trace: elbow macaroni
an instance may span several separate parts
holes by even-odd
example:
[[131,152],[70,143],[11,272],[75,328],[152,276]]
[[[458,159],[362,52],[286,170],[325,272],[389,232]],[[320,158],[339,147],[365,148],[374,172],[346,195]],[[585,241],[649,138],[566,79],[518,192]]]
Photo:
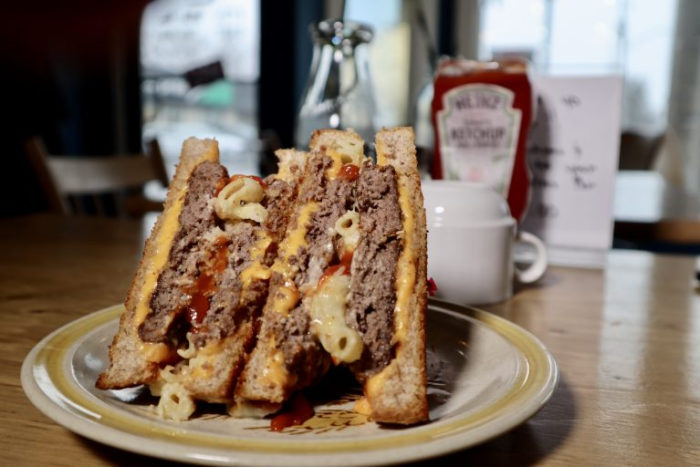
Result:
[[150,385],[150,390],[152,395],[160,397],[156,411],[159,416],[163,418],[178,421],[183,421],[188,419],[195,410],[196,406],[194,401],[187,390],[183,385],[181,381],[182,375],[175,367],[168,365],[160,371],[159,379]]
[[267,219],[268,212],[260,203],[264,195],[264,191],[259,183],[247,177],[240,177],[227,184],[219,193],[215,199],[214,204],[215,211],[218,217],[225,220],[241,220],[246,219],[261,223]]
[[361,165],[364,158],[364,149],[363,144],[359,144],[358,142],[344,139],[335,140],[335,146],[329,150],[331,157],[341,159],[338,161],[342,164],[350,163],[359,166]]
[[343,140],[335,142],[335,145],[327,150],[326,155],[332,159],[333,164],[327,173],[330,179],[334,179],[337,175],[340,168],[345,164],[353,164],[360,167],[365,159],[363,145],[353,141],[346,141]]
[[359,359],[362,353],[363,345],[360,335],[346,324],[344,319],[347,296],[350,284],[349,276],[337,273],[323,282],[311,299],[311,307],[312,328],[319,339],[325,350],[329,352],[335,361],[350,363]]
[[195,410],[195,404],[189,393],[181,383],[166,383],[163,387],[157,408],[157,412],[160,417],[176,421],[184,421],[188,419]]
[[196,356],[196,350],[195,345],[192,340],[192,333],[188,332],[186,335],[188,345],[186,349],[177,349],[177,353],[181,358],[186,359],[190,359]]
[[359,241],[360,236],[359,227],[359,213],[352,211],[348,211],[337,220],[334,227],[336,232],[341,236],[346,251],[354,251]]

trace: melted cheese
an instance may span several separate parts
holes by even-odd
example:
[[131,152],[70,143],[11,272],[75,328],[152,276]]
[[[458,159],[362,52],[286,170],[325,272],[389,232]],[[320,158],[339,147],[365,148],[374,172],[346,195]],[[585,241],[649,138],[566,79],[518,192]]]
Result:
[[286,316],[295,307],[299,300],[299,293],[293,281],[287,279],[284,284],[275,290],[271,307],[275,311],[283,314]]
[[[284,386],[287,382],[289,378],[289,375],[284,364],[284,356],[281,351],[276,351],[272,357],[268,361],[262,372],[261,379],[275,386]],[[274,342],[270,343],[274,346]]]
[[316,202],[309,202],[300,209],[294,229],[289,232],[285,237],[281,246],[282,256],[285,261],[297,253],[302,246],[307,246],[306,235],[308,228],[308,224],[313,213],[319,208],[319,204]]
[[[161,214],[159,231],[156,238],[149,239],[155,246],[155,251],[145,267],[143,282],[135,309],[134,316],[131,324],[135,333],[150,311],[150,300],[156,285],[160,273],[167,263],[174,238],[179,228],[179,217],[183,208],[188,184],[183,183],[178,192],[174,194],[173,200],[169,208]],[[168,359],[175,354],[166,344],[143,343],[140,347],[140,351],[148,361],[159,362]],[[211,161],[218,162],[218,148],[210,146],[202,156],[199,162]],[[191,172],[197,166],[193,166]]]
[[402,342],[405,338],[411,297],[416,280],[415,252],[413,248],[406,248],[406,242],[414,236],[415,222],[410,196],[405,185],[399,184],[398,190],[399,194],[399,201],[403,215],[403,235],[402,239],[404,245],[397,264],[396,286],[397,296],[394,314],[395,333],[394,338],[395,341]]
[[[397,175],[398,200],[401,209],[403,233],[402,238],[403,246],[398,261],[395,285],[396,293],[396,303],[394,313],[394,325],[395,329],[394,342],[402,342],[405,338],[411,297],[416,280],[416,261],[414,248],[407,248],[406,244],[415,234],[415,221],[412,203],[412,197],[405,180],[401,175]],[[382,144],[377,144],[377,164],[383,166],[389,164],[386,156],[387,148]],[[400,345],[396,352],[402,351]]]
[[332,149],[326,151],[326,155],[332,159],[332,166],[327,169],[326,175],[328,179],[332,180],[336,178],[341,168],[344,163],[343,160],[349,161],[350,158],[346,156],[345,157],[339,152]]
[[174,351],[167,345],[163,343],[156,343],[142,342],[139,347],[139,351],[147,361],[154,362],[161,362],[171,360],[174,356]]
[[179,227],[178,219],[183,207],[185,194],[184,186],[178,194],[170,209],[166,211],[162,214],[161,226],[157,238],[151,240],[156,246],[156,250],[148,264],[138,303],[137,304],[133,323],[136,328],[143,322],[150,310],[149,302],[156,285],[159,274],[167,262],[173,241]]
[[[294,229],[288,231],[284,239],[280,245],[280,254],[270,270],[281,274],[285,280],[283,285],[272,292],[272,301],[268,303],[269,307],[277,312],[287,315],[299,301],[299,293],[292,279],[293,271],[289,263],[289,258],[297,254],[300,248],[307,245],[306,236],[311,215],[318,209],[319,204],[315,202],[310,202],[299,209]],[[256,270],[260,272],[260,269],[254,268],[249,274],[253,274]]]
[[264,266],[256,261],[246,268],[242,272],[240,277],[243,283],[243,288],[248,288],[253,280],[265,280],[269,279],[271,274],[270,269]]
[[[156,250],[150,261],[144,274],[144,280],[132,323],[135,333],[150,311],[150,299],[155,289],[158,278],[168,259],[171,245],[179,227],[178,221],[184,202],[185,192],[183,188],[178,194],[170,209],[162,214],[163,218],[158,237],[152,240],[156,246]],[[167,345],[163,343],[152,343],[142,342],[139,347],[139,351],[145,360],[152,362],[160,362],[170,360],[174,355],[174,351]]]
[[267,280],[270,276],[270,269],[264,266],[260,263],[273,239],[265,232],[259,229],[257,232],[258,239],[252,247],[250,252],[252,263],[241,272],[240,277],[243,284],[243,288],[248,288],[253,280]]

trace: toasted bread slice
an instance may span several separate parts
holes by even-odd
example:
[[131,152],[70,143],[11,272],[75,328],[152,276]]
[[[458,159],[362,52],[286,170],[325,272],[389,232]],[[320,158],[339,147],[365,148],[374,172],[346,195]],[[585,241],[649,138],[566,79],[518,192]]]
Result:
[[119,329],[109,349],[110,365],[98,378],[96,386],[102,389],[112,389],[128,387],[153,381],[157,377],[159,366],[177,359],[176,347],[165,343],[146,343],[140,338],[138,330],[150,309],[150,300],[161,272],[165,268],[169,258],[169,253],[179,227],[178,220],[183,207],[188,181],[195,168],[205,161],[218,162],[219,154],[217,143],[212,139],[199,140],[195,138],[190,138],[184,142],[179,163],[169,189],[163,212],[159,217],[146,243],[142,257],[125,302],[125,311],[120,320]]
[[427,420],[428,412],[426,393],[425,330],[425,315],[427,303],[426,266],[427,253],[426,222],[412,128],[404,127],[379,131],[376,136],[377,166],[392,166],[395,172],[401,216],[402,232],[401,238],[402,244],[395,272],[396,304],[393,312],[395,356],[391,362],[379,372],[369,377],[364,384],[364,390],[374,421],[401,424],[411,424]]

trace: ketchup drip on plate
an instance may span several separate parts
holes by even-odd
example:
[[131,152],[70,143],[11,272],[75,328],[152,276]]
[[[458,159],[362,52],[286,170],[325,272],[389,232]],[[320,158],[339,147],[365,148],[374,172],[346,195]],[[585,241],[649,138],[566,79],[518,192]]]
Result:
[[276,416],[271,420],[270,427],[271,431],[279,432],[288,427],[296,425],[300,425],[313,416],[314,412],[313,408],[301,393],[296,393],[291,400],[289,404],[284,410],[284,411]]
[[217,285],[214,278],[215,274],[220,274],[226,268],[228,261],[228,244],[225,239],[219,239],[215,244],[215,248],[213,252],[210,267],[202,271],[191,291],[191,298],[187,308],[187,317],[195,333],[209,310],[210,304],[210,297],[217,291]]
[[438,288],[433,278],[431,277],[430,277],[427,282],[427,289],[428,293],[431,297],[436,295]]
[[347,163],[342,165],[338,171],[337,177],[341,179],[349,181],[353,181],[357,179],[359,175],[359,168],[356,164]]

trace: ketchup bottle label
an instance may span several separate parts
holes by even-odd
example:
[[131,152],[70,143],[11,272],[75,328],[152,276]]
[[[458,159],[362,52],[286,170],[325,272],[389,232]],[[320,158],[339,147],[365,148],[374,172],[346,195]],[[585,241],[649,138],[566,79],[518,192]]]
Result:
[[451,89],[443,95],[443,108],[435,114],[438,132],[443,176],[447,179],[472,181],[485,183],[504,195],[508,195],[516,153],[521,120],[521,109],[513,108],[514,94],[511,90],[500,86],[487,84],[465,84]]

